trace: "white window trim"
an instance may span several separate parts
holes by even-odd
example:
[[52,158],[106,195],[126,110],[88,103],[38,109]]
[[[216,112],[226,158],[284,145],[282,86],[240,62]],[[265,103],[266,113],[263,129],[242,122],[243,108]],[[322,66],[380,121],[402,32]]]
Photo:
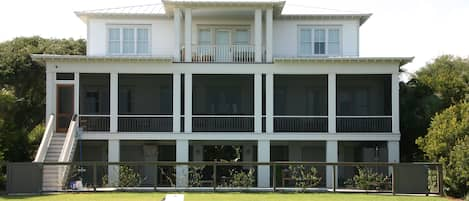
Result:
[[[343,55],[343,30],[341,25],[298,25],[297,32],[297,53],[298,57],[330,57],[339,56]],[[310,29],[311,31],[311,38],[312,42],[311,49],[312,47],[311,54],[312,55],[302,54],[301,49],[301,35],[300,31],[303,29]],[[315,54],[314,52],[315,44],[314,46],[315,40],[315,30],[317,29],[324,29],[325,31],[325,54]],[[329,45],[329,30],[331,29],[335,29],[339,30],[339,50],[338,54],[334,54],[332,56],[329,52],[328,43]]]
[[[148,24],[110,24],[106,25],[106,34],[105,39],[106,47],[106,55],[117,56],[121,55],[132,56],[144,56],[151,55],[152,53],[152,26]],[[109,30],[112,29],[119,29],[120,31],[120,53],[110,53],[109,48]],[[133,29],[134,31],[134,52],[132,53],[124,53],[123,50],[124,46],[123,33],[123,29]],[[137,53],[137,46],[138,40],[137,42],[138,35],[137,30],[140,29],[147,29],[148,31],[148,49],[147,53]]]
[[230,44],[234,45],[234,33],[238,30],[246,30],[249,34],[249,41],[248,45],[254,45],[252,32],[251,29],[250,25],[232,25],[228,26],[220,25],[198,25],[197,30],[197,38],[196,42],[198,46],[199,44],[199,34],[201,30],[210,30],[210,39],[211,45],[216,45],[216,35],[215,35],[217,30],[221,30],[230,31]]

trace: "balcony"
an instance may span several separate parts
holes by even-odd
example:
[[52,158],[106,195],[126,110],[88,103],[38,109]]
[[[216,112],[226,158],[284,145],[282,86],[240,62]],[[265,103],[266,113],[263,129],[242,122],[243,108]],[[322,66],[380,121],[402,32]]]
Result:
[[[255,47],[252,45],[193,45],[192,48],[192,62],[197,63],[255,63]],[[184,51],[182,51],[182,57],[184,57]]]

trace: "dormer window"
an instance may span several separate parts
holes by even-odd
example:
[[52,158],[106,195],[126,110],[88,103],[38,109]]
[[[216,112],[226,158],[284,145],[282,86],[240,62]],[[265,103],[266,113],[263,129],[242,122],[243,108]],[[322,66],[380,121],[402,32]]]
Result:
[[107,53],[110,55],[147,55],[151,54],[150,44],[151,44],[150,36],[151,34],[151,25],[109,25],[107,32]]
[[298,53],[299,56],[337,56],[341,54],[340,27],[312,26],[299,26]]

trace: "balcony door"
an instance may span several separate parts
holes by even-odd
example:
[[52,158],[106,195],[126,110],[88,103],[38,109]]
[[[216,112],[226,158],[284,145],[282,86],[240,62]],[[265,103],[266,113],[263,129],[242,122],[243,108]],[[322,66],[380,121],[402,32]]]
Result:
[[66,132],[69,126],[69,124],[74,114],[74,85],[66,84],[68,85],[57,85],[57,106],[56,111],[57,115],[56,126],[56,131],[59,132]]
[[231,50],[231,30],[227,30],[221,29],[220,30],[216,30],[215,34],[216,52],[216,61],[219,62],[230,62],[232,58],[230,48]]

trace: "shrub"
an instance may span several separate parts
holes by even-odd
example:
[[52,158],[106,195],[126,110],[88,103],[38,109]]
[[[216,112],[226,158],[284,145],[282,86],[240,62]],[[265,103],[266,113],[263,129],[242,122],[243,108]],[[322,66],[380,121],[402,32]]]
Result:
[[189,185],[192,187],[201,187],[202,185],[203,174],[202,172],[205,167],[206,166],[191,166],[189,169]]
[[344,184],[349,185],[351,185],[359,189],[366,190],[379,190],[384,189],[390,184],[389,182],[389,178],[380,173],[378,173],[374,171],[370,168],[363,168],[359,167],[358,170],[358,174],[356,175],[351,179],[347,180]]
[[290,173],[291,179],[295,180],[295,186],[304,190],[308,188],[314,187],[320,184],[321,178],[317,176],[318,172],[317,172],[316,168],[312,167],[308,169],[302,165],[290,165],[288,168]]
[[247,171],[242,171],[244,170],[238,171],[234,170],[230,170],[230,174],[231,180],[230,178],[229,185],[232,187],[253,187],[255,182],[254,174],[255,172],[254,168],[251,168]]
[[[143,180],[139,173],[137,173],[134,169],[130,167],[125,165],[121,165],[120,167],[119,165],[119,183],[117,184],[113,183],[109,184],[112,186],[127,187],[136,187],[140,185],[144,179]],[[108,179],[108,175],[105,175],[102,177],[103,185],[108,185],[109,183]]]

